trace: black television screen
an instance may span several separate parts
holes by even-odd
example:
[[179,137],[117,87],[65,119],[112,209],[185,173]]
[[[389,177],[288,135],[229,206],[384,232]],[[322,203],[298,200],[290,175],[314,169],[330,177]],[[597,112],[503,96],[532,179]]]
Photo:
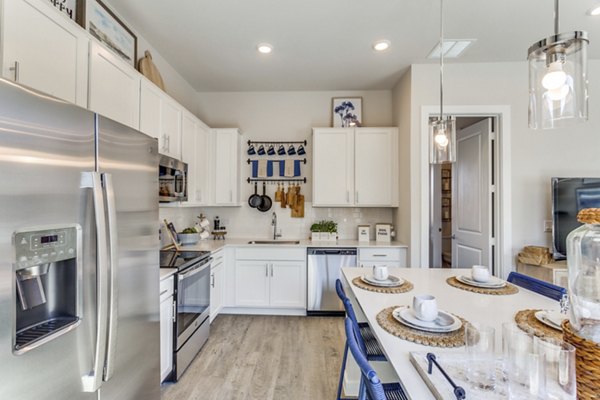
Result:
[[577,220],[577,214],[581,209],[590,208],[600,208],[600,178],[552,178],[552,197],[553,219],[553,251],[554,259],[561,260],[566,258],[566,239],[569,233],[581,225]]

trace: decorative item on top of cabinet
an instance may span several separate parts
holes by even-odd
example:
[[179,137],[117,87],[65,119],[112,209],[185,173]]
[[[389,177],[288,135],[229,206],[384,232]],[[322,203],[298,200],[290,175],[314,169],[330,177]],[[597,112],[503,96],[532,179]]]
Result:
[[93,36],[111,50],[135,68],[137,57],[137,38],[133,32],[113,13],[113,11],[100,0],[92,0],[88,2],[88,8],[86,11],[87,28],[92,36]]
[[78,23],[80,26],[85,27],[85,0],[50,0],[48,1],[61,12],[68,16],[72,20]]
[[138,62],[138,70],[146,77],[155,84],[162,90],[165,91],[164,83],[161,75],[159,71],[155,65],[152,60],[152,56],[149,50],[145,50],[145,56],[141,58]]
[[332,100],[332,127],[360,127],[362,124],[362,97],[334,97]]

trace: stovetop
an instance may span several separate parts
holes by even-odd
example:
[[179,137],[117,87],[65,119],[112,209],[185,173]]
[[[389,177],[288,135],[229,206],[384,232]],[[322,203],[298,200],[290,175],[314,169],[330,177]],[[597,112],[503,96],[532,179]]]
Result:
[[192,264],[194,264],[204,259],[209,257],[211,253],[210,251],[178,251],[174,250],[160,250],[160,268],[176,268],[180,270]]

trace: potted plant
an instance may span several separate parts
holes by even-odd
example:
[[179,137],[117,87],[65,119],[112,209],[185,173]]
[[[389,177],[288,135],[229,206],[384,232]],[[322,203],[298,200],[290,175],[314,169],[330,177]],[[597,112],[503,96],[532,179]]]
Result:
[[321,222],[317,222],[317,223],[312,224],[310,228],[311,234],[311,240],[313,241],[317,241],[321,240],[321,236],[322,228]]
[[[337,223],[333,221],[322,221],[323,231],[326,232],[328,241],[336,241],[337,239]],[[323,236],[323,232],[321,235]]]

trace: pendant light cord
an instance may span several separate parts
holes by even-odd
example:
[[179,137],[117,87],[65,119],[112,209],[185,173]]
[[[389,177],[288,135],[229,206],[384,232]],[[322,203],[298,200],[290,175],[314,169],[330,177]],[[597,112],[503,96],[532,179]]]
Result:
[[555,35],[558,35],[559,33],[559,0],[555,0],[554,15],[554,27]]
[[443,53],[443,36],[444,38],[443,31],[443,0],[440,0],[440,45],[439,43],[440,49],[440,118],[440,122],[443,121],[443,70],[444,66]]

